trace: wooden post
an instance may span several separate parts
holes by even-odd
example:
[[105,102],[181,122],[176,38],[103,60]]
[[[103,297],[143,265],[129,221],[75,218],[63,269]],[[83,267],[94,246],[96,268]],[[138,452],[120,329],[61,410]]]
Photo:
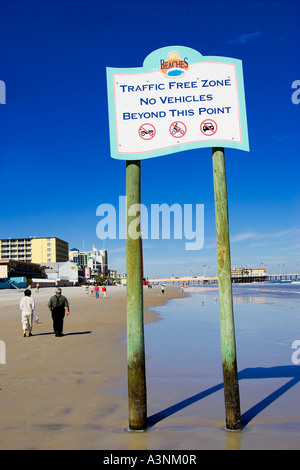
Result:
[[145,430],[147,425],[146,384],[144,339],[143,304],[142,263],[142,251],[141,236],[134,237],[130,236],[130,223],[137,218],[136,214],[130,216],[128,212],[130,207],[134,204],[141,204],[141,161],[126,161],[126,184],[127,206],[127,231],[126,254],[127,280],[127,349],[128,371],[128,390],[129,412],[129,429],[134,430]]
[[241,430],[241,419],[239,390],[237,366],[235,336],[233,309],[231,275],[231,265],[229,236],[228,203],[225,164],[224,148],[212,148],[213,164],[214,187],[217,245],[218,281],[220,313],[220,323],[223,375],[224,385],[226,424],[226,430]]

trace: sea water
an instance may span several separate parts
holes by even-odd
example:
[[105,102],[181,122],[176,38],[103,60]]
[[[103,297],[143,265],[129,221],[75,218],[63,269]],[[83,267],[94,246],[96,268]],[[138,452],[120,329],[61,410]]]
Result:
[[[152,419],[154,423],[166,424],[171,417],[197,423],[223,420],[224,408],[220,326],[219,296],[218,287],[214,285],[186,287],[187,297],[172,300],[157,308],[158,321],[145,326],[146,363],[150,401],[149,409],[153,412]],[[295,342],[300,343],[300,283],[274,283],[233,284],[233,303],[238,370],[241,396],[241,407],[245,423],[249,423],[258,417],[267,421],[277,418],[280,422],[293,420],[296,414],[299,428],[298,398],[299,394],[300,366],[296,362]]]
[[[300,283],[254,283],[252,284],[233,284],[233,306],[237,349],[240,367],[247,366],[253,364],[268,365],[282,363],[291,363],[292,349],[292,344],[295,340],[300,339]],[[219,294],[217,286],[211,285],[200,287],[188,287],[184,289],[189,295],[185,298],[170,300],[166,305],[156,308],[157,315],[160,321],[147,325],[148,340],[147,345],[147,353],[150,357],[149,366],[162,371],[167,364],[168,372],[191,369],[203,361],[208,362],[208,357],[212,368],[220,362],[219,352],[220,348],[220,325]]]

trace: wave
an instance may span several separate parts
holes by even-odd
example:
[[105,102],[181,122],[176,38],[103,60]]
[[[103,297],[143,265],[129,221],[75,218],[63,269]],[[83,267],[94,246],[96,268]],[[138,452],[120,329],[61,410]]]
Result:
[[[270,296],[291,297],[299,298],[300,295],[299,282],[291,283],[271,283],[266,282],[266,283],[237,284],[232,284],[232,288],[233,296],[245,295],[250,296]],[[217,285],[207,285],[203,286],[190,286],[184,289],[188,292],[193,293],[210,292],[208,291],[214,292],[219,289]]]

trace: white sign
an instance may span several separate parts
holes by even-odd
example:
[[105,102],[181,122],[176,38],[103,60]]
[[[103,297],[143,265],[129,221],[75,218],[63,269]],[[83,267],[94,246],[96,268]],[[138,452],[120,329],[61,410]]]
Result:
[[243,150],[249,150],[242,70],[241,60],[213,57],[203,57],[198,52],[188,48],[174,46],[155,51],[146,58],[142,69],[107,69],[110,128],[111,154],[113,158],[130,160],[147,158],[200,147],[216,146],[237,148]]

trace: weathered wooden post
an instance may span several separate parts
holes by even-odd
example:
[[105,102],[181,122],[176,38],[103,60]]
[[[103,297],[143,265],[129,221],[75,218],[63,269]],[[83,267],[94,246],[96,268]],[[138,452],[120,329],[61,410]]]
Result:
[[217,240],[218,283],[219,293],[221,343],[225,402],[226,424],[226,430],[241,430],[241,419],[239,390],[237,366],[234,322],[232,297],[231,268],[228,211],[228,203],[225,164],[224,148],[212,148],[213,164],[215,209]]
[[135,209],[140,206],[135,206],[134,211],[130,211],[134,204],[141,205],[141,162],[138,160],[126,162],[126,184],[127,206],[127,230],[126,253],[127,285],[127,350],[128,372],[128,392],[129,414],[129,429],[134,430],[141,430],[146,429],[147,425],[146,384],[145,361],[144,336],[143,307],[142,261],[141,226],[139,235],[136,230],[130,230],[132,221],[137,218]]

